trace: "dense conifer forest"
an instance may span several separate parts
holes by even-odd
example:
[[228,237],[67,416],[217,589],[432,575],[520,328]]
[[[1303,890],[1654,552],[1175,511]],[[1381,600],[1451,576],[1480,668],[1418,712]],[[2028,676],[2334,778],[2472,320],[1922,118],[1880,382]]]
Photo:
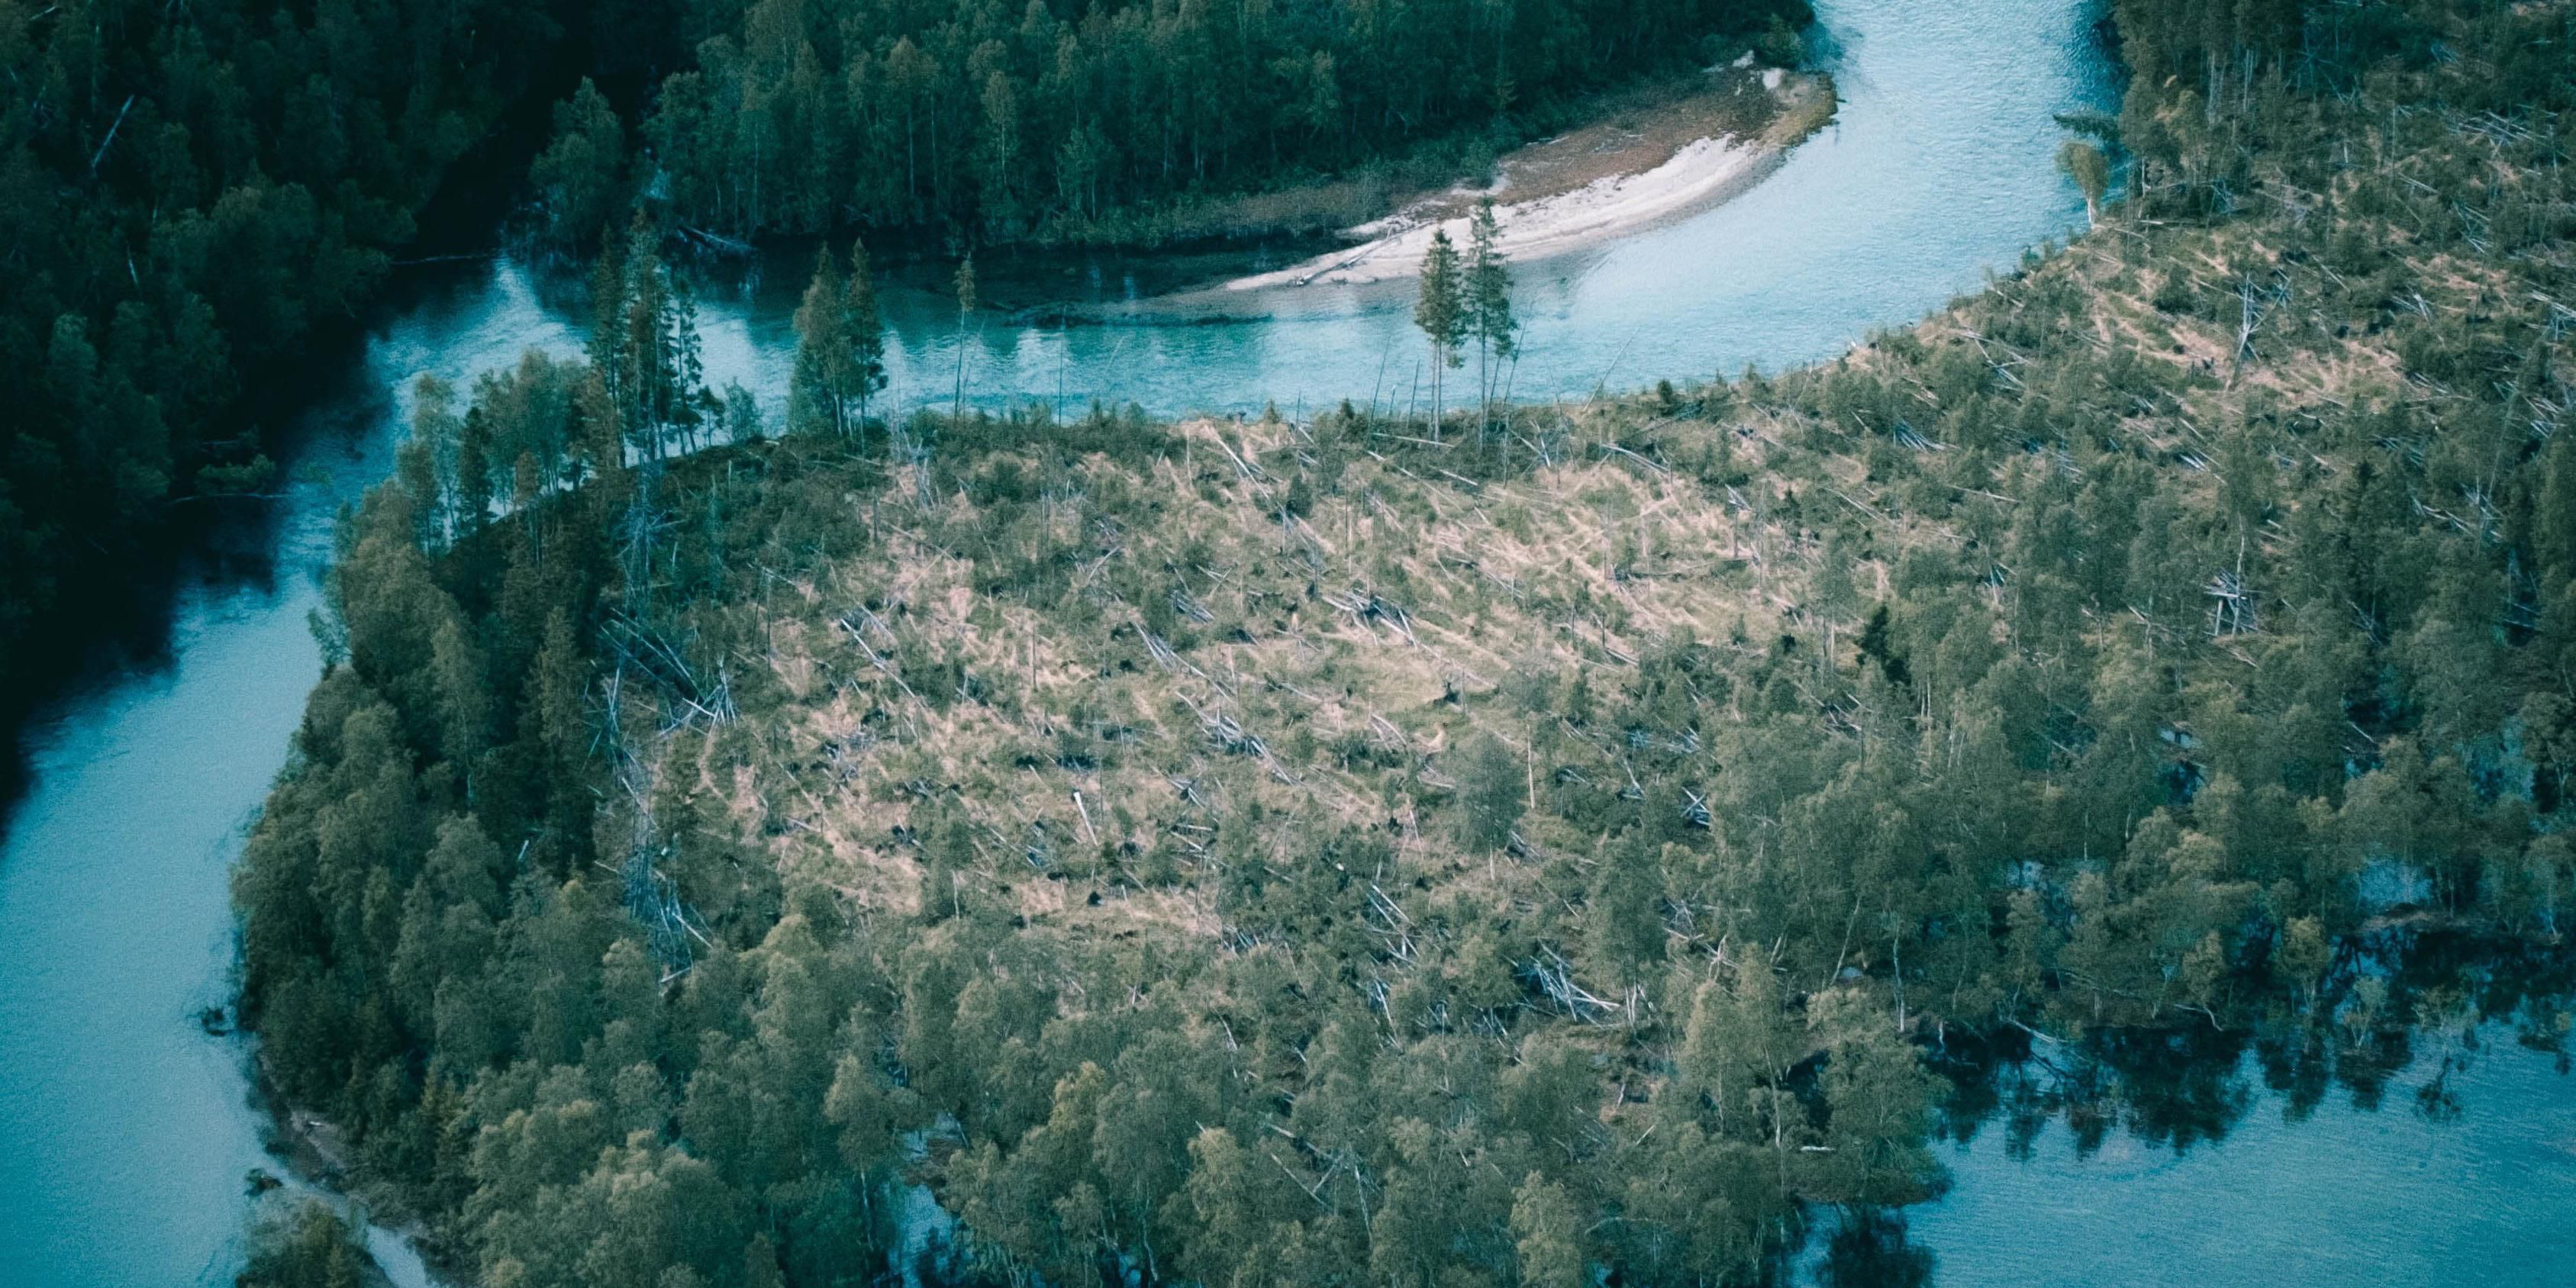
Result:
[[[640,124],[652,184],[676,218],[715,233],[824,232],[853,226],[940,226],[971,239],[1031,235],[1120,236],[1154,227],[1135,207],[1188,192],[1219,191],[1363,162],[1457,130],[1511,140],[1518,123],[1582,90],[1731,56],[1752,38],[1778,63],[1797,60],[1794,30],[1811,18],[1804,0],[1397,0],[1345,5],[1274,5],[1266,1],[1086,4],[865,4],[828,0],[760,0],[686,11],[678,38],[692,64],[663,80]],[[626,189],[627,135],[604,97],[588,87],[560,109],[557,140],[536,166],[544,228],[558,240],[583,247]]]
[[343,0],[291,5],[0,0],[0,247],[0,348],[21,361],[27,386],[0,424],[0,677],[17,677],[26,635],[86,579],[130,571],[129,555],[186,499],[269,492],[277,482],[254,398],[369,301],[444,177],[523,95],[540,87],[568,30],[587,26],[570,5]]
[[[585,260],[640,197],[664,219],[715,236],[901,226],[1004,239],[1057,228],[1153,230],[1131,206],[1366,160],[1453,135],[1508,138],[1569,96],[1763,40],[1776,57],[1793,60],[1801,0],[1572,0],[1495,5],[1398,0],[1352,8],[1127,4],[917,5],[550,0],[548,4],[327,0],[284,4],[0,1],[0,344],[30,367],[30,391],[0,428],[0,678],[18,674],[30,634],[102,576],[112,583],[193,504],[274,492],[275,423],[294,405],[296,364],[364,314],[440,193],[494,187],[489,170],[535,151],[523,190],[537,240]],[[557,97],[550,128],[522,120]]]
[[[1989,1117],[2092,1116],[2140,1067],[2244,1051],[2300,1096],[2386,1078],[2416,1023],[2491,1011],[2562,1052],[2569,1018],[2499,964],[2560,971],[2576,859],[2576,434],[2569,434],[2576,6],[2405,0],[2263,5],[2120,0],[2125,108],[2080,127],[2069,169],[2103,188],[2098,227],[1933,318],[1815,367],[1561,407],[1159,423],[1128,413],[872,417],[866,257],[832,251],[807,295],[791,420],[765,426],[748,395],[700,390],[685,286],[643,220],[600,260],[588,361],[531,358],[464,391],[425,386],[398,476],[347,519],[323,633],[333,660],[238,873],[245,1009],[280,1092],[332,1120],[382,1203],[417,1216],[462,1275],[499,1288],[873,1283],[904,1242],[902,1185],[926,1184],[958,1223],[929,1266],[948,1280],[1418,1286],[1744,1283],[1791,1245],[1818,1204],[1866,1212],[1939,1192],[1932,1141]],[[735,230],[839,223],[849,215],[717,183],[696,196]],[[954,146],[934,180],[882,199],[994,211]],[[341,1264],[326,1230],[279,1228],[272,1282]],[[1126,165],[1224,166],[1226,149],[1185,129]],[[871,41],[940,25],[900,20],[811,63],[877,69]],[[2434,941],[2467,946],[2436,971],[2396,966]]]

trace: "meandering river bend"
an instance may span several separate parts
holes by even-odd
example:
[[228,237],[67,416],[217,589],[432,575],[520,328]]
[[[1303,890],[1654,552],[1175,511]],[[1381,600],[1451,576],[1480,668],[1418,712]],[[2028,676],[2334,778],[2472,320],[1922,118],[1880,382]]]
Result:
[[[233,924],[225,877],[321,666],[306,627],[335,509],[386,472],[406,384],[422,371],[462,380],[533,347],[578,348],[578,308],[550,301],[539,277],[503,261],[419,271],[353,371],[321,373],[293,497],[259,522],[222,532],[188,567],[161,646],[142,662],[109,667],[38,714],[24,735],[30,782],[0,837],[0,1283],[16,1288],[140,1288],[227,1283],[238,1265],[248,1170],[270,1166],[239,1039],[208,1035],[196,1017],[230,999]],[[1839,119],[1738,200],[1586,254],[1522,267],[1518,302],[1528,330],[1514,394],[1540,399],[1827,357],[1875,328],[1906,323],[2081,221],[2081,200],[2053,170],[2057,112],[2110,102],[2091,6],[2074,0],[1821,0],[1820,47],[1844,100]],[[2331,1103],[2294,1124],[2252,1078],[2231,1136],[2183,1151],[2121,1128],[2080,1157],[2053,1125],[2019,1158],[1991,1124],[1945,1155],[1958,1180],[1950,1197],[1912,1213],[1906,1253],[1867,1273],[1895,1283],[1926,1267],[1939,1284],[2571,1283],[2576,1277],[2576,1092],[2556,1057],[2498,1041],[2456,1078],[2456,1106],[2443,1113]],[[1052,328],[989,318],[963,328],[935,288],[889,287],[894,394],[909,402],[946,401],[962,355],[973,402],[1135,402],[1164,413],[1407,398],[1417,351],[1400,285],[1232,299],[1223,318],[1150,298],[1176,267],[1098,258],[1000,264],[987,292],[1009,303],[1076,303],[1102,324]],[[785,261],[703,301],[709,372],[781,401],[802,264]],[[378,1237],[379,1253],[405,1283],[421,1274],[394,1239]],[[1844,1283],[1819,1252],[1807,1272]]]

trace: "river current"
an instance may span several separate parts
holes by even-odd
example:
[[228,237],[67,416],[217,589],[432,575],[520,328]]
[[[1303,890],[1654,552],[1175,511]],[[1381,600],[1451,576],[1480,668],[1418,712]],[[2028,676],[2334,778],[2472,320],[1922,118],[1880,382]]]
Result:
[[[187,567],[163,638],[139,660],[110,665],[39,712],[24,734],[29,783],[0,833],[0,1242],[0,1285],[21,1288],[139,1288],[228,1283],[238,1266],[251,1169],[272,1170],[241,1039],[209,1033],[199,1018],[233,994],[227,874],[321,667],[307,624],[335,510],[386,473],[411,378],[430,372],[461,382],[534,346],[569,353],[580,345],[580,307],[519,264],[503,261],[419,270],[353,370],[331,372],[304,429],[292,498],[258,521],[220,530]],[[1838,119],[1737,200],[1574,257],[1520,266],[1517,305],[1528,329],[1513,394],[1539,400],[1827,358],[1876,328],[1905,324],[2082,222],[2082,201],[2053,168],[2058,112],[2110,105],[2113,89],[2082,0],[1820,0],[1818,47],[1843,99]],[[2370,1109],[2345,1096],[2299,1112],[2242,1066],[2231,1132],[2179,1148],[2170,1135],[2120,1125],[2086,1150],[2056,1123],[2017,1146],[1992,1122],[1941,1150],[1957,1181],[1947,1198],[1911,1211],[1897,1255],[1837,1261],[1812,1248],[1800,1274],[1828,1282],[1984,1284],[2576,1283],[2576,1089],[2558,1056],[2497,1039],[2442,1081],[2451,1098],[2430,1108],[2398,1091]],[[1406,399],[1419,361],[1402,285],[1230,297],[1220,311],[1158,299],[1171,264],[1061,257],[995,265],[989,295],[1008,305],[1075,305],[1094,325],[1031,325],[999,310],[961,326],[932,265],[888,281],[893,396],[901,403],[946,402],[959,374],[975,404],[1134,402],[1161,414]],[[784,257],[701,299],[711,381],[737,381],[781,409],[803,266]],[[423,1282],[417,1260],[379,1231],[376,1248],[401,1283]]]

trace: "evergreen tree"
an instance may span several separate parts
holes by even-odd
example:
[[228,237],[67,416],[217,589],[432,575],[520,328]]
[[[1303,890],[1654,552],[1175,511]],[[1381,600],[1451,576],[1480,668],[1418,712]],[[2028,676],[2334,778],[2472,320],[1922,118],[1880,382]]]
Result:
[[1421,267],[1419,294],[1413,318],[1429,342],[1432,360],[1434,406],[1430,436],[1436,441],[1442,436],[1442,380],[1445,369],[1463,365],[1460,345],[1469,321],[1458,252],[1444,229],[1436,230]]
[[953,416],[962,419],[966,369],[971,346],[967,326],[978,304],[976,276],[972,253],[961,259],[954,278],[954,290],[958,308],[958,362],[953,410]]
[[1604,844],[1597,857],[1595,878],[1586,909],[1589,955],[1623,991],[1623,997],[1634,999],[1636,986],[1644,981],[1650,968],[1660,959],[1665,933],[1659,902],[1663,894],[1660,867],[1654,845],[1639,831],[1622,840]]
[[790,385],[790,432],[826,432],[853,440],[863,434],[869,396],[885,387],[884,339],[864,244],[853,243],[851,271],[845,278],[828,246],[819,253],[816,271],[793,318],[799,339]]
[[1490,409],[1502,369],[1516,356],[1518,325],[1511,306],[1511,277],[1506,259],[1496,244],[1497,234],[1494,202],[1489,198],[1480,202],[1470,221],[1470,246],[1465,269],[1466,329],[1476,338],[1479,352],[1479,405],[1489,410],[1480,415],[1480,425],[1491,425]]
[[453,503],[461,422],[454,409],[455,391],[448,382],[425,373],[413,382],[413,411],[410,436],[397,450],[396,472],[413,501],[412,516],[417,526],[415,540],[425,552],[442,549],[454,534]]
[[837,437],[849,436],[848,404],[842,393],[852,382],[850,358],[851,344],[843,301],[846,290],[833,250],[828,244],[819,249],[815,270],[793,319],[798,341],[791,376],[789,400],[789,433],[829,433]]
[[620,435],[640,458],[664,460],[674,447],[692,449],[710,397],[706,391],[694,293],[687,281],[664,262],[658,251],[659,234],[639,207],[629,228],[625,246],[605,249],[592,274],[593,329],[588,350],[613,407]]
[[366,1288],[379,1278],[355,1229],[323,1200],[303,1197],[287,1199],[282,1196],[258,1215],[251,1231],[246,1267],[235,1277],[236,1288]]
[[849,346],[852,381],[857,407],[853,433],[863,433],[871,398],[888,386],[885,327],[877,297],[871,261],[863,241],[853,239],[842,307],[843,327]]
[[460,535],[469,535],[483,526],[489,517],[494,498],[494,443],[491,430],[491,416],[479,406],[470,409],[463,421],[458,437],[453,503]]
[[1525,766],[1510,750],[1490,735],[1479,735],[1465,747],[1455,774],[1458,783],[1459,839],[1470,848],[1484,851],[1499,850],[1509,843],[1512,830],[1523,813],[1527,795]]
[[623,261],[624,274],[617,306],[613,388],[620,396],[621,427],[627,441],[642,459],[659,460],[665,456],[675,382],[670,341],[668,281],[655,245],[657,235],[639,211],[630,231],[631,244]]
[[671,274],[668,340],[671,355],[670,388],[666,413],[686,452],[696,450],[711,398],[704,381],[703,340],[699,327],[694,288],[685,274]]

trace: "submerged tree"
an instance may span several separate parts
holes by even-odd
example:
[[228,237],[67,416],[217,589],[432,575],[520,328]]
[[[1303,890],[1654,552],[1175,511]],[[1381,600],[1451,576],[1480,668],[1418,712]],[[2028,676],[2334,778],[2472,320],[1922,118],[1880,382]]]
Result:
[[1468,324],[1468,308],[1458,252],[1444,229],[1436,231],[1422,264],[1419,300],[1414,313],[1415,324],[1425,333],[1432,351],[1434,411],[1431,424],[1431,438],[1440,438],[1442,419],[1442,378],[1444,369],[1464,365],[1460,349]]

